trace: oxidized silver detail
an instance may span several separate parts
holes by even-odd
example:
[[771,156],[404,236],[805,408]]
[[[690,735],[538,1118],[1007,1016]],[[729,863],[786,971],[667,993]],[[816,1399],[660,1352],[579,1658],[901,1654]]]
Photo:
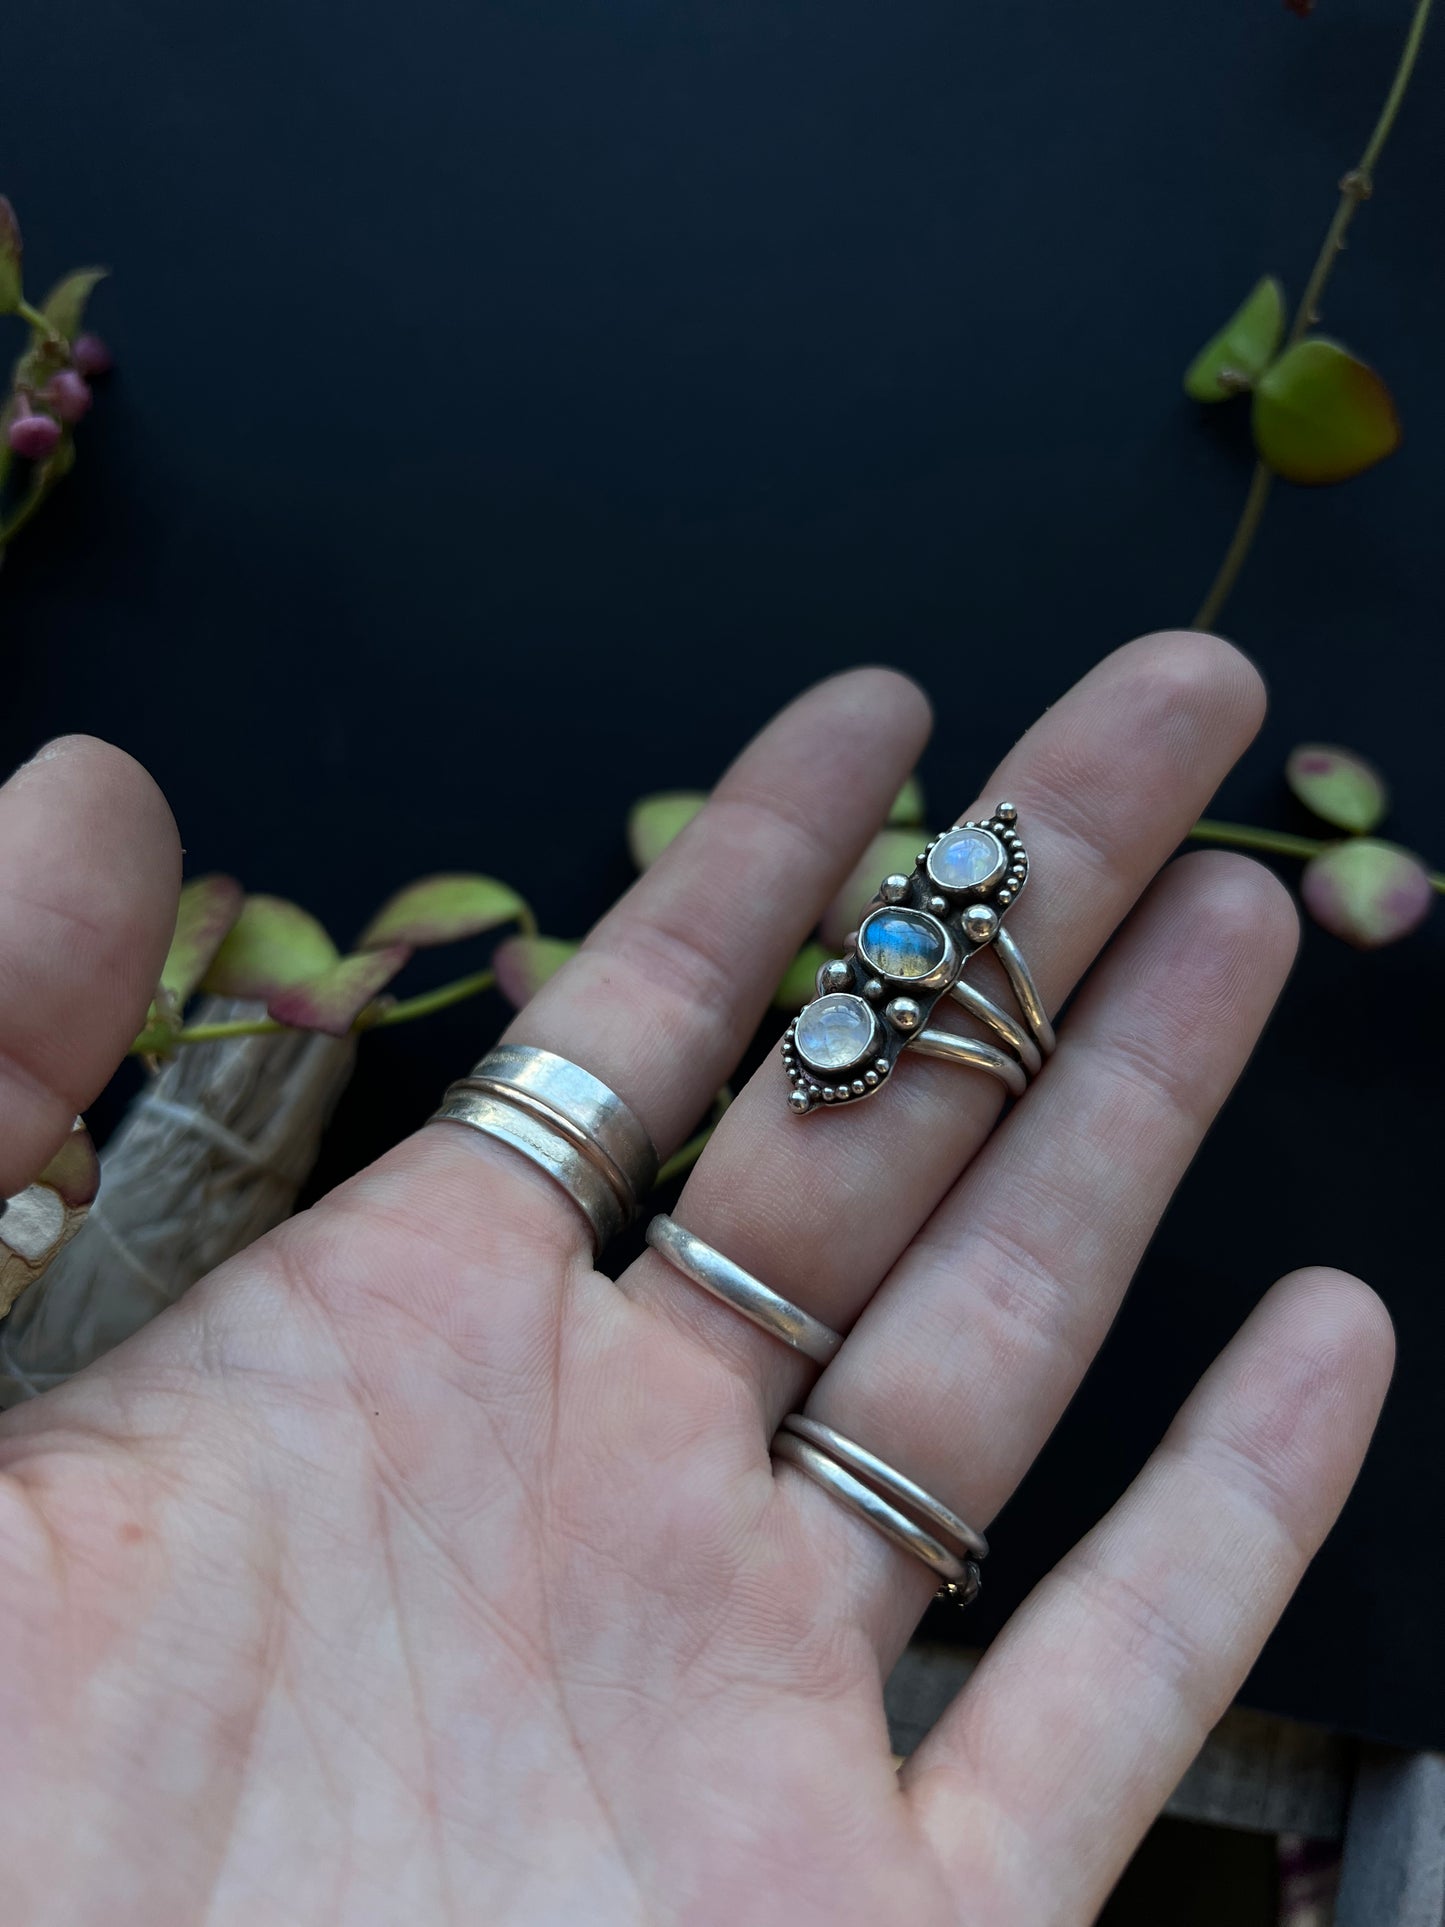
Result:
[[[990,818],[958,824],[925,844],[910,875],[890,874],[846,943],[844,957],[825,962],[818,972],[818,994],[783,1036],[782,1057],[790,1085],[789,1106],[799,1116],[874,1095],[906,1049],[984,1070],[1018,1096],[1054,1046],[1054,1032],[1018,946],[1003,928],[1002,918],[1028,881],[1029,863],[1013,804],[1001,803]],[[998,956],[1024,1017],[1020,1022],[960,979],[971,959],[987,948]],[[935,1006],[948,993],[1001,1041],[986,1042],[929,1024]],[[841,1032],[849,1027],[863,1040],[862,1012],[870,1009],[876,1025],[872,1042],[844,1063]],[[859,1072],[865,1056],[873,1059],[869,1073]]]

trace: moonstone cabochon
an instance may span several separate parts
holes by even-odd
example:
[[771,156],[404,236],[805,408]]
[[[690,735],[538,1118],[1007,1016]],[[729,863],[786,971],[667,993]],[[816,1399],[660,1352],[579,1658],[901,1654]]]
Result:
[[946,833],[932,846],[927,859],[927,869],[932,879],[945,889],[977,889],[1002,875],[1007,866],[1007,857],[1001,842],[989,831],[974,827],[962,827]]
[[815,1000],[801,1011],[795,1027],[795,1041],[799,1054],[810,1066],[823,1073],[836,1073],[849,1069],[869,1055],[874,1046],[876,1020],[868,1004],[860,997],[847,993],[830,993]]
[[866,919],[859,932],[858,949],[865,962],[883,978],[906,981],[927,977],[943,961],[947,953],[947,937],[942,927],[929,915],[903,908],[891,908],[876,911]]

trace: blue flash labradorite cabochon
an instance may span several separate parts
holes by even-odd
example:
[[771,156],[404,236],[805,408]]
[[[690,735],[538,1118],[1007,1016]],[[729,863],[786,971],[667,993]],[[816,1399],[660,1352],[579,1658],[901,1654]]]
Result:
[[859,932],[858,949],[865,962],[881,976],[896,980],[912,980],[927,976],[943,961],[948,946],[943,928],[931,917],[905,908],[890,908],[877,911],[867,918]]

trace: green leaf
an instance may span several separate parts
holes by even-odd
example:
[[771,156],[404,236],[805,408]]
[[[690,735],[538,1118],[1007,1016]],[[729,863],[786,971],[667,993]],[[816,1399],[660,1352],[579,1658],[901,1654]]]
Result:
[[398,943],[344,957],[319,975],[282,989],[268,1000],[268,1014],[277,1021],[294,1028],[338,1036],[346,1035],[369,1003],[406,963],[412,954],[410,946]]
[[23,279],[22,270],[23,248],[20,227],[9,199],[0,194],[0,314],[15,313],[23,299]]
[[375,916],[359,940],[359,949],[370,949],[394,942],[415,947],[428,947],[465,939],[513,920],[527,909],[521,897],[506,884],[482,875],[448,874],[424,878],[395,894]]
[[1286,320],[1283,290],[1275,276],[1263,277],[1228,322],[1200,351],[1184,375],[1185,392],[1200,402],[1222,401],[1254,385],[1273,359],[1283,335]]
[[493,963],[498,988],[515,1008],[523,1007],[542,985],[560,970],[580,949],[579,942],[536,935],[523,935],[508,940],[498,948]]
[[96,267],[75,270],[63,277],[49,292],[42,303],[40,310],[53,327],[69,342],[73,342],[82,329],[87,302],[96,285],[107,276],[108,270]]
[[221,946],[203,979],[203,987],[214,994],[267,1001],[291,987],[319,978],[339,961],[339,952],[320,923],[294,903],[270,896],[249,896],[239,918]]
[[809,942],[796,956],[777,987],[772,1000],[774,1007],[795,1012],[815,996],[817,971],[832,954],[820,942]]
[[628,819],[627,834],[628,847],[638,870],[646,870],[699,813],[707,800],[706,792],[663,792],[643,799],[634,805]]
[[1428,913],[1434,893],[1427,870],[1415,856],[1395,845],[1360,836],[1332,846],[1307,864],[1301,878],[1301,893],[1308,911],[1321,926],[1358,948],[1375,948],[1398,940],[1418,926]]
[[889,827],[922,826],[924,819],[924,796],[917,776],[910,776],[903,785],[889,813],[887,820]]
[[1261,378],[1254,396],[1252,422],[1255,445],[1262,460],[1284,479],[1307,485],[1325,485],[1353,478],[1396,450],[1402,437],[1393,399],[1381,376],[1334,341],[1311,336],[1286,351]]
[[1387,812],[1389,799],[1385,783],[1376,770],[1362,758],[1347,749],[1321,744],[1297,745],[1287,760],[1285,774],[1289,789],[1313,813],[1335,827],[1361,835],[1377,827]]
[[191,879],[180,891],[175,934],[159,981],[179,1009],[199,986],[222,943],[241,915],[245,899],[241,885],[232,877],[217,874]]
[[885,876],[897,873],[906,875],[912,871],[923,845],[928,839],[926,831],[916,828],[882,830],[872,841],[822,920],[821,932],[824,943],[840,949],[846,935],[856,929],[864,910],[872,900]]

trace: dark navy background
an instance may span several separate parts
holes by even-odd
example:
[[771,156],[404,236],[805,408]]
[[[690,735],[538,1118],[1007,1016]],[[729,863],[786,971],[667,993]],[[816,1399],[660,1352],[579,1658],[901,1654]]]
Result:
[[[96,257],[117,270],[94,310],[123,365],[83,432],[78,471],[0,576],[0,762],[62,728],[101,731],[146,760],[176,805],[192,864],[304,899],[344,938],[395,884],[432,868],[481,867],[529,886],[547,929],[576,934],[624,884],[623,813],[642,790],[709,783],[740,739],[804,682],[848,662],[894,660],[928,684],[941,719],[923,774],[940,818],[969,799],[992,759],[1039,708],[1118,640],[1191,616],[1227,539],[1248,477],[1241,418],[1203,420],[1178,387],[1185,360],[1266,269],[1297,290],[1387,84],[1409,10],[1404,0],[1325,0],[1305,23],[1271,0],[1116,0],[1107,8],[959,6],[956,0],[414,0],[402,8],[259,0],[241,9],[9,0],[0,29],[0,179],[28,229],[34,283]],[[1401,1330],[1400,1378],[1358,1495],[1249,1686],[1252,1702],[1408,1741],[1445,1745],[1445,1658],[1437,1610],[1445,1462],[1437,1097],[1445,1055],[1440,914],[1427,932],[1391,953],[1360,958],[1314,930],[1273,1032],[1179,1198],[1095,1375],[997,1532],[983,1632],[1125,1485],[1191,1381],[1277,1272],[1321,1258],[1359,1269],[1385,1293]],[[1387,372],[1407,426],[1404,452],[1355,485],[1313,495],[1281,489],[1225,626],[1261,661],[1275,692],[1271,724],[1219,803],[1231,815],[1288,823],[1278,766],[1298,738],[1346,739],[1384,764],[1396,786],[1395,834],[1445,861],[1439,754],[1445,602],[1438,559],[1445,458],[1442,23],[1328,299],[1328,325]],[[492,1006],[370,1039],[326,1156],[335,1176],[411,1127],[501,1022]]]

